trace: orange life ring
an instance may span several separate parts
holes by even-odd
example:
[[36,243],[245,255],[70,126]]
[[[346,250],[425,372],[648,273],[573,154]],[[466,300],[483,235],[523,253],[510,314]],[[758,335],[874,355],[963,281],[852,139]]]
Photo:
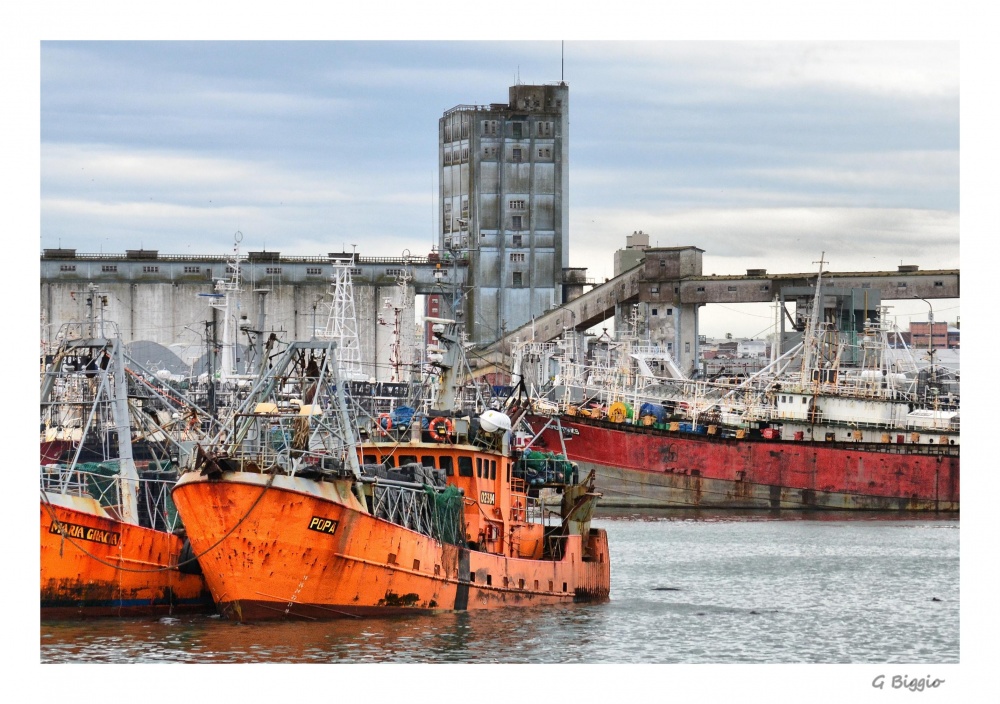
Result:
[[[392,419],[390,414],[386,413],[383,413],[378,416],[376,424],[380,434],[384,436],[387,436],[392,428]],[[385,423],[383,426],[383,420],[384,419]]]
[[[435,441],[440,442],[444,441],[452,436],[454,432],[454,427],[452,422],[449,418],[443,417],[436,417],[429,422],[428,428],[428,432],[431,438]],[[439,430],[439,426],[444,428]]]

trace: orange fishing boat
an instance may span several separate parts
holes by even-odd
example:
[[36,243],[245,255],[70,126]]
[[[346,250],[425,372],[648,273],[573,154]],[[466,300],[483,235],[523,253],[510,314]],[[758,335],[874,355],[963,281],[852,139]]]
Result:
[[[184,545],[168,491],[177,474],[148,467],[141,472],[132,458],[129,405],[121,339],[94,334],[93,323],[66,327],[60,351],[51,359],[42,377],[41,397],[43,425],[57,426],[75,439],[67,463],[42,463],[40,477],[40,606],[42,619],[88,616],[148,615],[207,610],[212,602],[194,562],[185,572],[181,557]],[[80,462],[85,443],[87,456],[104,449],[102,461]]]
[[569,472],[549,483],[548,489],[562,494],[558,511],[549,510],[519,473],[510,444],[511,420],[498,410],[472,415],[454,411],[450,394],[442,394],[426,413],[417,413],[393,428],[388,418],[366,418],[344,393],[333,339],[291,343],[233,417],[232,429],[215,446],[199,449],[173,489],[173,496],[219,611],[231,619],[317,619],[607,600],[610,589],[610,564],[606,532],[589,525],[599,496],[593,489],[593,476],[577,483]]
[[116,517],[91,497],[43,491],[40,509],[41,573],[40,602],[42,619],[58,619],[96,616],[140,616],[205,611],[211,608],[211,601],[200,575],[181,572],[177,564],[183,548],[183,539],[173,533],[136,524]]

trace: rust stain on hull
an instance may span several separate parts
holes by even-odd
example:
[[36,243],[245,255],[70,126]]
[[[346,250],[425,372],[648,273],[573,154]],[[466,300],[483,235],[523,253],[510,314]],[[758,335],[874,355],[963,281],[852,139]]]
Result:
[[[224,615],[237,620],[330,618],[493,608],[516,605],[606,600],[610,592],[610,565],[606,532],[592,528],[589,536],[564,535],[561,560],[534,560],[478,551],[441,542],[336,501],[306,493],[231,480],[213,482],[186,474],[174,489],[173,498],[183,518],[196,553],[206,553],[200,560],[207,584]],[[308,528],[316,515],[337,523],[332,534]],[[208,549],[222,538],[217,548]]]
[[182,547],[182,540],[174,535],[51,504],[41,504],[40,509],[40,605],[42,618],[62,618],[100,616],[151,615],[169,613],[210,611],[213,603],[201,576],[181,573],[176,566]]
[[[595,470],[598,490],[604,493],[601,504],[607,507],[647,507],[658,506],[720,508],[823,509],[958,512],[960,506],[959,447],[941,447],[761,440],[738,440],[636,428],[612,427],[606,423],[563,417],[561,426],[568,431],[565,446],[568,459],[578,462],[582,471]],[[561,447],[558,431],[550,426],[540,436],[544,446]]]

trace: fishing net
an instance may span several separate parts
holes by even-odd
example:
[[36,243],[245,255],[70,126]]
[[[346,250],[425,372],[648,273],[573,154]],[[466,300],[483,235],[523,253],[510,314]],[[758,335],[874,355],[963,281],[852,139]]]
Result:
[[448,485],[444,490],[438,491],[430,486],[424,486],[431,515],[432,537],[442,542],[457,545],[465,545],[465,533],[463,515],[464,499],[462,494],[456,485]]

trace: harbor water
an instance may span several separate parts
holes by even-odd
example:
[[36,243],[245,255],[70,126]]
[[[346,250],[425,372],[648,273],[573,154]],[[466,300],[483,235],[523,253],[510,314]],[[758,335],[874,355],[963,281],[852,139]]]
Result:
[[593,525],[607,530],[613,558],[611,599],[605,603],[375,619],[239,624],[208,615],[138,619],[41,622],[41,663],[400,663],[835,664],[957,664],[959,660],[959,519],[952,517],[810,513],[613,512],[608,509]]

